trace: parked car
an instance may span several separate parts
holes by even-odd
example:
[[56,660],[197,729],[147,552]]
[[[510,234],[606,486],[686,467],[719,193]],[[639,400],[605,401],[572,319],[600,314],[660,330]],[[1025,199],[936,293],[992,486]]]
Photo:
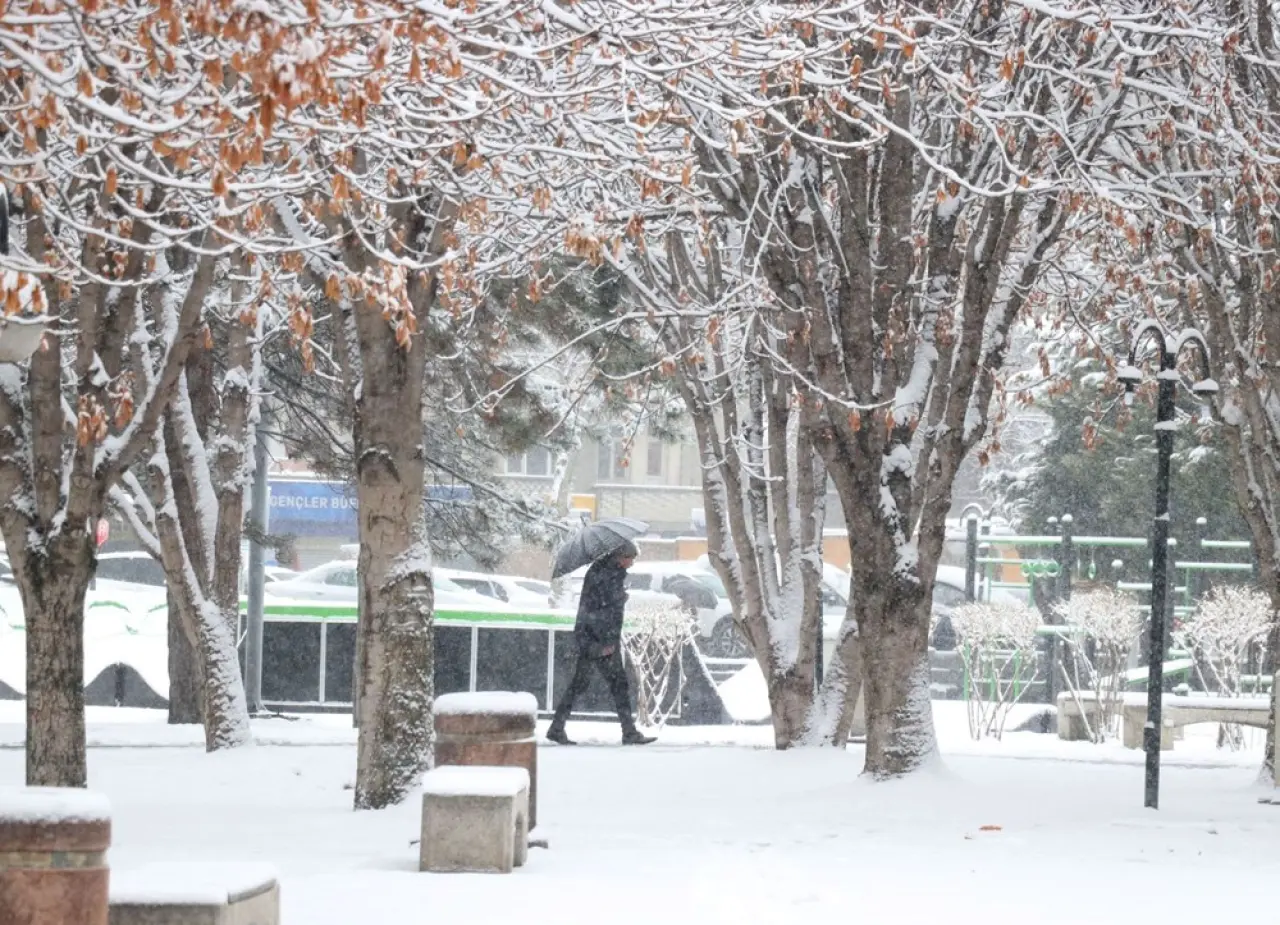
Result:
[[[624,611],[632,611],[645,606],[662,606],[681,607],[683,603],[679,597],[673,594],[639,588],[629,588],[627,592],[628,596]],[[576,612],[587,568],[587,566],[565,576],[564,580],[562,608]]]
[[[94,579],[96,590],[107,590],[119,586],[142,586],[148,589],[167,589],[167,580],[162,564],[148,552],[141,550],[127,550],[100,553]],[[264,566],[264,582],[268,583],[298,576],[295,571],[276,565]],[[247,561],[242,566],[242,577],[247,575]]]
[[[300,573],[291,578],[272,582],[264,588],[268,594],[274,597],[317,602],[355,605],[358,601],[357,561],[352,559],[338,559]],[[433,576],[435,606],[440,609],[505,612],[512,609],[500,601],[482,595],[456,584],[446,576],[437,572]]]
[[99,553],[95,580],[117,582],[163,588],[168,587],[163,566],[150,553],[140,550]]
[[546,582],[512,576],[498,575],[458,570],[437,568],[434,572],[437,580],[443,576],[460,587],[515,607],[543,609],[548,607],[552,585]]

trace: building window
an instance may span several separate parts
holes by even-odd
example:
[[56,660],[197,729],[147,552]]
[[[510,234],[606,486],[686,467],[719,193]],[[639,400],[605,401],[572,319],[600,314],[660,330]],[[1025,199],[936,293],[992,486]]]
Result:
[[597,454],[597,480],[607,480],[622,481],[626,479],[628,464],[626,446],[623,441],[615,439],[604,439],[598,445]]
[[507,457],[506,464],[506,470],[507,474],[534,476],[547,476],[551,474],[551,453],[543,447],[535,447],[522,454],[518,454]]
[[661,438],[651,432],[648,437],[647,446],[646,475],[650,477],[660,477],[663,473],[663,463],[665,446]]

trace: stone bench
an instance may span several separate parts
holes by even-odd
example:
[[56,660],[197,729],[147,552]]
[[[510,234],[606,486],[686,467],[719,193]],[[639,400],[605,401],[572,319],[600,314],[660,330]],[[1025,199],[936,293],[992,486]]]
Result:
[[[1271,715],[1271,706],[1269,698],[1220,698],[1201,696],[1185,697],[1170,694],[1162,699],[1161,750],[1171,750],[1180,730],[1186,726],[1207,722],[1236,724],[1266,729]],[[1139,749],[1144,746],[1143,735],[1147,718],[1146,695],[1127,695],[1122,709],[1123,743],[1126,748]]]
[[246,863],[158,863],[111,872],[109,925],[279,925],[279,890],[276,872],[270,866]]
[[528,808],[530,779],[527,770],[515,767],[448,766],[434,768],[424,778],[421,840],[420,845],[420,870],[435,872],[488,872],[509,873],[526,862],[528,847]]
[[[1088,728],[1096,729],[1101,719],[1103,705],[1092,692],[1083,691],[1076,695],[1066,692],[1059,694],[1057,698],[1057,726],[1059,739],[1071,741],[1082,741],[1089,740]],[[1120,703],[1112,703],[1112,708],[1118,707]],[[1086,717],[1089,723],[1086,728]]]

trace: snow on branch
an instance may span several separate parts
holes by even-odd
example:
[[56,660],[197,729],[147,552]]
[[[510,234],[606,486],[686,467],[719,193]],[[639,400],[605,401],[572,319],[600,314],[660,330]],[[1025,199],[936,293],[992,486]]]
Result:
[[1118,590],[1104,589],[1074,596],[1056,607],[1056,614],[1065,624],[1060,630],[1059,660],[1056,669],[1060,672],[1064,685],[1079,709],[1091,740],[1098,744],[1113,735],[1119,716],[1126,669],[1130,652],[1137,642],[1142,626],[1142,611],[1130,595]]
[[952,618],[964,663],[966,700],[970,733],[975,740],[991,735],[1000,740],[1010,711],[1037,679],[1037,632],[1040,622],[1039,613],[1021,602],[992,601],[967,604],[955,609]]

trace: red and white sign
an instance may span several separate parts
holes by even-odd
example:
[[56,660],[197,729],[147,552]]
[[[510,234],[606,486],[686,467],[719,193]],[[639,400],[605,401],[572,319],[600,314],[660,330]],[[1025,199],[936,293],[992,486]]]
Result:
[[96,545],[100,548],[108,541],[110,534],[110,528],[109,521],[104,518],[100,518],[97,523],[95,533]]

